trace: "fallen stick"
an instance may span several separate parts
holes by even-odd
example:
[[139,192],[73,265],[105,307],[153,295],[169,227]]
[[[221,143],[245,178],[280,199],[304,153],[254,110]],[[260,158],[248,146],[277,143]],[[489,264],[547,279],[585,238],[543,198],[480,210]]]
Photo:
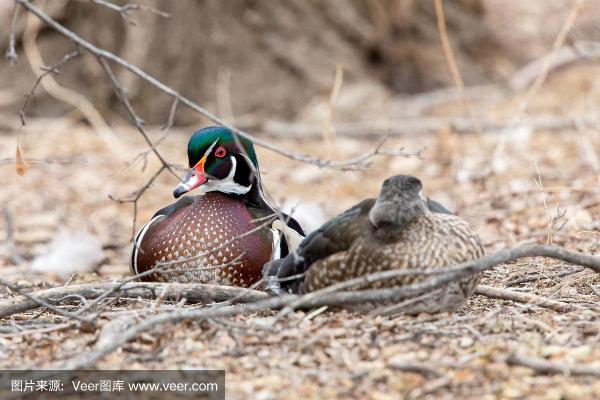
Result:
[[478,285],[475,289],[474,293],[480,295],[491,298],[514,301],[516,302],[530,304],[550,309],[559,312],[569,312],[578,309],[579,307],[562,302],[548,299],[534,294],[520,292],[482,285]]
[[171,312],[163,312],[149,317],[115,335],[102,346],[97,347],[93,350],[50,366],[55,369],[81,369],[92,368],[103,358],[140,334],[165,324],[191,320],[202,320],[210,318],[225,317],[271,309],[293,306],[316,307],[326,305],[343,305],[371,301],[382,301],[417,295],[439,287],[449,282],[459,280],[469,275],[491,269],[495,265],[526,257],[541,256],[550,257],[590,268],[600,273],[600,257],[569,251],[559,247],[544,245],[527,245],[505,250],[498,253],[442,270],[423,269],[420,274],[436,274],[431,277],[415,284],[392,288],[337,292],[334,290],[341,290],[408,274],[405,270],[394,270],[384,271],[343,282],[302,296],[292,295],[284,295],[244,304],[198,309],[184,309]]
[[[49,296],[49,300],[56,300],[68,295],[79,295],[89,299],[104,295],[121,284],[120,290],[113,293],[109,297],[120,296],[119,292],[129,289],[129,296],[154,299],[158,297],[163,290],[173,290],[164,298],[169,299],[186,297],[190,302],[216,302],[234,299],[238,302],[249,302],[254,307],[248,311],[257,311],[270,308],[274,310],[285,306],[288,312],[299,307],[343,306],[367,302],[378,302],[411,298],[440,287],[446,284],[492,268],[496,265],[527,257],[545,256],[589,268],[600,273],[600,257],[569,251],[559,247],[544,245],[525,245],[506,250],[478,259],[443,269],[430,269],[426,268],[405,270],[401,269],[383,271],[348,280],[301,296],[290,295],[270,300],[268,294],[243,288],[213,285],[164,283],[115,283],[76,285],[50,289],[38,292],[33,295],[22,293],[28,300],[16,298],[0,302],[0,318],[19,312],[46,305],[39,302],[48,303],[43,296]],[[347,290],[368,285],[368,284],[408,275],[421,275],[430,277],[414,284],[389,288],[358,290]],[[204,318],[203,312],[199,314],[190,313],[189,318]],[[139,289],[135,296],[131,291],[135,288]],[[225,311],[225,315],[214,315],[214,317],[229,315],[229,311]],[[245,312],[241,307],[237,313]],[[189,310],[180,313],[184,316]]]
[[[129,282],[125,284],[117,283],[91,283],[57,287],[36,292],[31,296],[52,305],[65,302],[61,300],[68,296],[78,295],[88,299],[95,299],[121,285],[118,291],[112,293],[110,297],[139,298],[153,300],[161,297],[167,300],[177,301],[185,297],[188,303],[209,303],[230,300],[234,298],[239,302],[252,302],[265,299],[270,296],[263,292],[237,287],[201,284]],[[0,301],[0,318],[4,318],[13,314],[24,312],[44,305],[31,298],[15,297]],[[73,296],[68,301],[73,302]]]
[[542,359],[522,356],[522,355],[513,354],[506,359],[507,364],[521,366],[533,369],[536,373],[543,374],[583,375],[600,377],[600,366],[578,365],[566,365],[565,361],[555,362]]

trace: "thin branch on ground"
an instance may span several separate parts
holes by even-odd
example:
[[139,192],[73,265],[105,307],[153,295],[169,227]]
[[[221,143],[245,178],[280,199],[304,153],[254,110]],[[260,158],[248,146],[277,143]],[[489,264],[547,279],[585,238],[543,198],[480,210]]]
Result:
[[[153,300],[161,297],[166,300],[177,302],[185,297],[187,303],[207,303],[225,301],[236,297],[236,302],[252,302],[265,299],[270,297],[267,293],[239,287],[188,283],[129,282],[105,283],[91,283],[63,286],[37,291],[31,294],[31,298],[21,299],[17,297],[0,300],[0,318],[5,318],[11,315],[28,311],[40,307],[42,301],[55,308],[57,304],[64,304],[75,301],[80,304],[85,300],[100,300],[113,297]],[[71,315],[82,316],[81,310],[89,310],[94,303],[88,301],[87,305]],[[23,294],[22,289],[18,294]]]
[[542,374],[549,374],[576,375],[600,377],[600,367],[596,366],[576,365],[566,365],[565,361],[555,362],[543,359],[523,356],[514,353],[505,360],[510,365],[516,365],[526,367],[532,369],[537,373]]
[[80,321],[84,325],[88,327],[94,324],[87,319],[81,316],[65,311],[60,308],[55,306],[49,302],[44,299],[28,293],[22,289],[15,285],[1,278],[0,279],[0,285],[5,287],[18,294],[26,298],[30,302],[34,304],[34,307],[30,307],[30,309],[35,307],[35,305],[42,307],[44,307],[58,315],[65,317],[69,319]]
[[[440,287],[451,282],[457,281],[469,276],[492,268],[496,265],[510,262],[518,259],[530,257],[547,257],[586,267],[600,273],[600,256],[595,256],[569,251],[560,247],[545,245],[525,245],[509,249],[478,259],[447,268],[435,269],[426,268],[420,269],[400,269],[383,271],[344,281],[307,294],[286,306],[291,309],[304,306],[352,304],[363,302],[372,302],[404,299],[417,296]],[[347,289],[366,286],[372,283],[410,275],[433,275],[433,277],[414,284],[393,288],[364,290],[357,292],[338,292]],[[336,304],[322,303],[323,298],[336,302]]]
[[522,277],[516,278],[509,281],[506,284],[508,287],[531,282],[537,281],[541,278],[549,279],[553,279],[565,277],[573,274],[581,272],[585,270],[585,268],[576,268],[569,271],[562,271],[552,275],[546,276],[541,276],[537,274],[535,275],[529,275]]
[[[414,284],[392,288],[331,293],[325,289],[302,296],[286,295],[244,304],[214,308],[177,310],[173,312],[166,312],[150,317],[120,333],[105,345],[92,352],[81,355],[54,366],[55,368],[76,369],[92,367],[104,357],[141,333],[167,323],[175,323],[187,320],[201,320],[209,318],[226,317],[240,314],[280,308],[292,305],[308,307],[320,307],[325,305],[342,306],[367,302],[392,301],[419,295],[470,275],[490,269],[496,265],[527,257],[544,256],[587,267],[600,273],[600,257],[568,251],[559,247],[543,245],[530,245],[517,247],[452,267],[439,270],[424,270],[437,275]],[[336,289],[344,289],[404,275],[404,270],[391,270],[368,275],[335,285]]]
[[546,195],[542,180],[542,176],[536,161],[532,160],[536,171],[536,176],[534,176],[534,181],[541,195],[544,208],[547,220],[547,243],[548,245],[552,244],[554,234],[560,231],[567,223],[566,210],[560,210],[557,201],[555,213],[551,215],[547,202]]
[[558,301],[552,300],[544,297],[529,293],[525,293],[482,285],[478,285],[475,289],[475,294],[490,298],[514,301],[515,302],[524,303],[550,309],[559,312],[569,312],[582,308],[577,306]]
[[[76,313],[80,315],[83,314],[98,304],[103,300],[112,296],[120,292],[125,285],[132,282],[153,274],[163,272],[168,272],[170,271],[160,264],[158,264],[146,271],[128,277],[118,282],[85,306]],[[198,267],[185,270],[179,269],[173,272],[179,273],[192,272],[198,273],[200,270],[226,268],[238,264],[243,254],[236,257],[232,260],[226,263],[215,266],[205,267]],[[233,297],[225,300],[235,302],[237,298]],[[240,298],[243,298],[246,292],[240,292]],[[222,300],[214,300],[218,302]],[[217,287],[221,287],[218,284]]]

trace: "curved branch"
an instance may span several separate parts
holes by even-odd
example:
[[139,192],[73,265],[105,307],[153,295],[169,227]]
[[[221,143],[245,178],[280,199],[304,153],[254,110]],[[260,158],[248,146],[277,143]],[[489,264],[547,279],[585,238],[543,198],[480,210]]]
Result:
[[[48,307],[55,311],[54,305],[73,301],[76,295],[78,299],[96,299],[117,287],[119,288],[110,297],[140,298],[150,300],[161,298],[172,301],[177,301],[184,298],[190,303],[206,303],[224,301],[234,298],[239,302],[253,302],[266,299],[270,296],[263,292],[237,287],[197,284],[167,283],[155,283],[131,282],[123,284],[118,283],[94,283],[63,286],[38,291],[24,299],[16,297],[0,301],[0,318],[27,311],[42,306]],[[18,291],[25,297],[26,293]],[[6,285],[5,281],[0,283]]]
[[[316,157],[304,154],[287,151],[264,140],[255,137],[229,124],[225,121],[207,110],[136,66],[109,51],[100,48],[79,36],[59,23],[27,0],[13,0],[15,1],[59,33],[100,59],[104,59],[109,60],[123,67],[169,96],[217,124],[229,129],[235,134],[250,141],[259,146],[291,159],[315,165],[321,168],[326,168],[344,170],[352,170],[357,168],[355,160],[342,161],[322,160]],[[380,154],[376,151],[372,151],[372,155]]]
[[[68,369],[90,368],[107,355],[141,333],[167,323],[175,323],[187,320],[197,320],[220,317],[224,317],[270,309],[278,309],[293,304],[301,304],[306,307],[317,307],[327,305],[345,305],[373,301],[393,300],[401,297],[415,296],[466,276],[490,269],[496,265],[527,257],[544,256],[587,267],[600,273],[600,256],[594,256],[568,251],[559,247],[544,245],[531,245],[512,248],[480,259],[437,271],[441,274],[415,284],[389,289],[379,289],[333,293],[324,293],[316,297],[289,295],[261,300],[250,303],[230,306],[199,309],[189,309],[181,311],[163,313],[150,317],[138,324],[130,327],[119,334],[114,340],[91,352],[74,358],[54,367]],[[349,286],[382,280],[403,274],[402,269],[382,272],[351,280]],[[425,270],[421,272],[430,275],[432,270]]]

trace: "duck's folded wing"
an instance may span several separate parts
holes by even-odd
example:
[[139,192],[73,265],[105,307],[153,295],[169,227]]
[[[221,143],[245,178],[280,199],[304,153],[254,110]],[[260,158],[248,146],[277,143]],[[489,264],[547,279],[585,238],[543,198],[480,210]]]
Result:
[[355,239],[368,227],[368,214],[376,199],[366,199],[330,220],[307,236],[300,244],[296,251],[279,260],[274,260],[266,264],[262,273],[267,277],[276,277],[282,288],[294,292],[302,278],[302,274],[316,261],[338,252],[347,250]]
[[440,203],[436,201],[432,200],[428,198],[427,201],[427,205],[430,211],[434,213],[448,214],[452,214],[452,212],[450,211],[444,206]]

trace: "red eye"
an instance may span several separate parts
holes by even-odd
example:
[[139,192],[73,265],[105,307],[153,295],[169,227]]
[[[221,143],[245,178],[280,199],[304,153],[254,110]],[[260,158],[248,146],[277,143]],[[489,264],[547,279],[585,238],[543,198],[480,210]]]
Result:
[[215,153],[214,153],[216,157],[223,158],[226,154],[226,150],[223,146],[219,146],[215,151]]

